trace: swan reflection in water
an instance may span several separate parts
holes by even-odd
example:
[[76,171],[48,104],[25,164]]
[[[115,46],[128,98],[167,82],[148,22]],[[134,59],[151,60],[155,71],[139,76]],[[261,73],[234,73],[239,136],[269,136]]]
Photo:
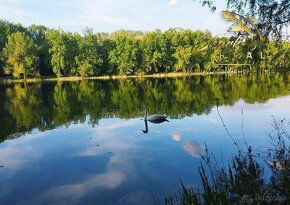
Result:
[[145,105],[145,111],[144,120],[145,126],[145,130],[141,130],[144,132],[142,133],[148,133],[148,122],[156,124],[158,124],[162,123],[166,121],[169,122],[167,119],[167,116],[164,116],[159,114],[155,114],[148,117],[147,116],[147,108]]

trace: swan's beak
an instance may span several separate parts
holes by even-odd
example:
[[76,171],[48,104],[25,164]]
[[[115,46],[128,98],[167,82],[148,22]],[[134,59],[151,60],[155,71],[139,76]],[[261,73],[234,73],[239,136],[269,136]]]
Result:
[[142,133],[147,133],[149,132],[145,130],[141,130],[144,132]]

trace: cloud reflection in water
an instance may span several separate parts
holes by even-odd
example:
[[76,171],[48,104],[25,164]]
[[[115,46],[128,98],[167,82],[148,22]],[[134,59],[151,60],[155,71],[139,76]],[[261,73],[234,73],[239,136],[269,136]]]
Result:
[[199,145],[196,141],[188,141],[190,142],[186,142],[183,146],[184,150],[189,153],[192,157],[199,157],[201,153],[201,149]]
[[177,142],[180,141],[181,141],[181,135],[179,133],[175,132],[173,132],[172,135],[172,139]]

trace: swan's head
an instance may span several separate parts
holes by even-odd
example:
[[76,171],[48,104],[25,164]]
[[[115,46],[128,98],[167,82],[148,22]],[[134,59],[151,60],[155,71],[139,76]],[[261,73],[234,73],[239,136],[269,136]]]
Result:
[[143,133],[148,133],[148,130],[143,130],[142,128]]

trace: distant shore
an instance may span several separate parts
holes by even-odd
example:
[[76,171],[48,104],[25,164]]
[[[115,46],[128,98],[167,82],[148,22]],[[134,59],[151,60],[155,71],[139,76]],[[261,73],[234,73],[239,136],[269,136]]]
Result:
[[[0,84],[4,84],[17,83],[26,82],[30,83],[37,82],[60,81],[71,81],[92,80],[100,80],[121,79],[138,78],[142,79],[143,78],[172,78],[177,77],[198,76],[212,75],[231,74],[245,74],[249,72],[246,72],[242,73],[235,71],[217,71],[215,72],[190,72],[170,73],[166,73],[146,74],[126,75],[98,76],[85,77],[77,76],[62,77],[50,76],[44,76],[37,78],[16,79],[9,77],[4,77],[0,78]],[[270,73],[269,71],[267,72],[263,72],[266,73]]]

